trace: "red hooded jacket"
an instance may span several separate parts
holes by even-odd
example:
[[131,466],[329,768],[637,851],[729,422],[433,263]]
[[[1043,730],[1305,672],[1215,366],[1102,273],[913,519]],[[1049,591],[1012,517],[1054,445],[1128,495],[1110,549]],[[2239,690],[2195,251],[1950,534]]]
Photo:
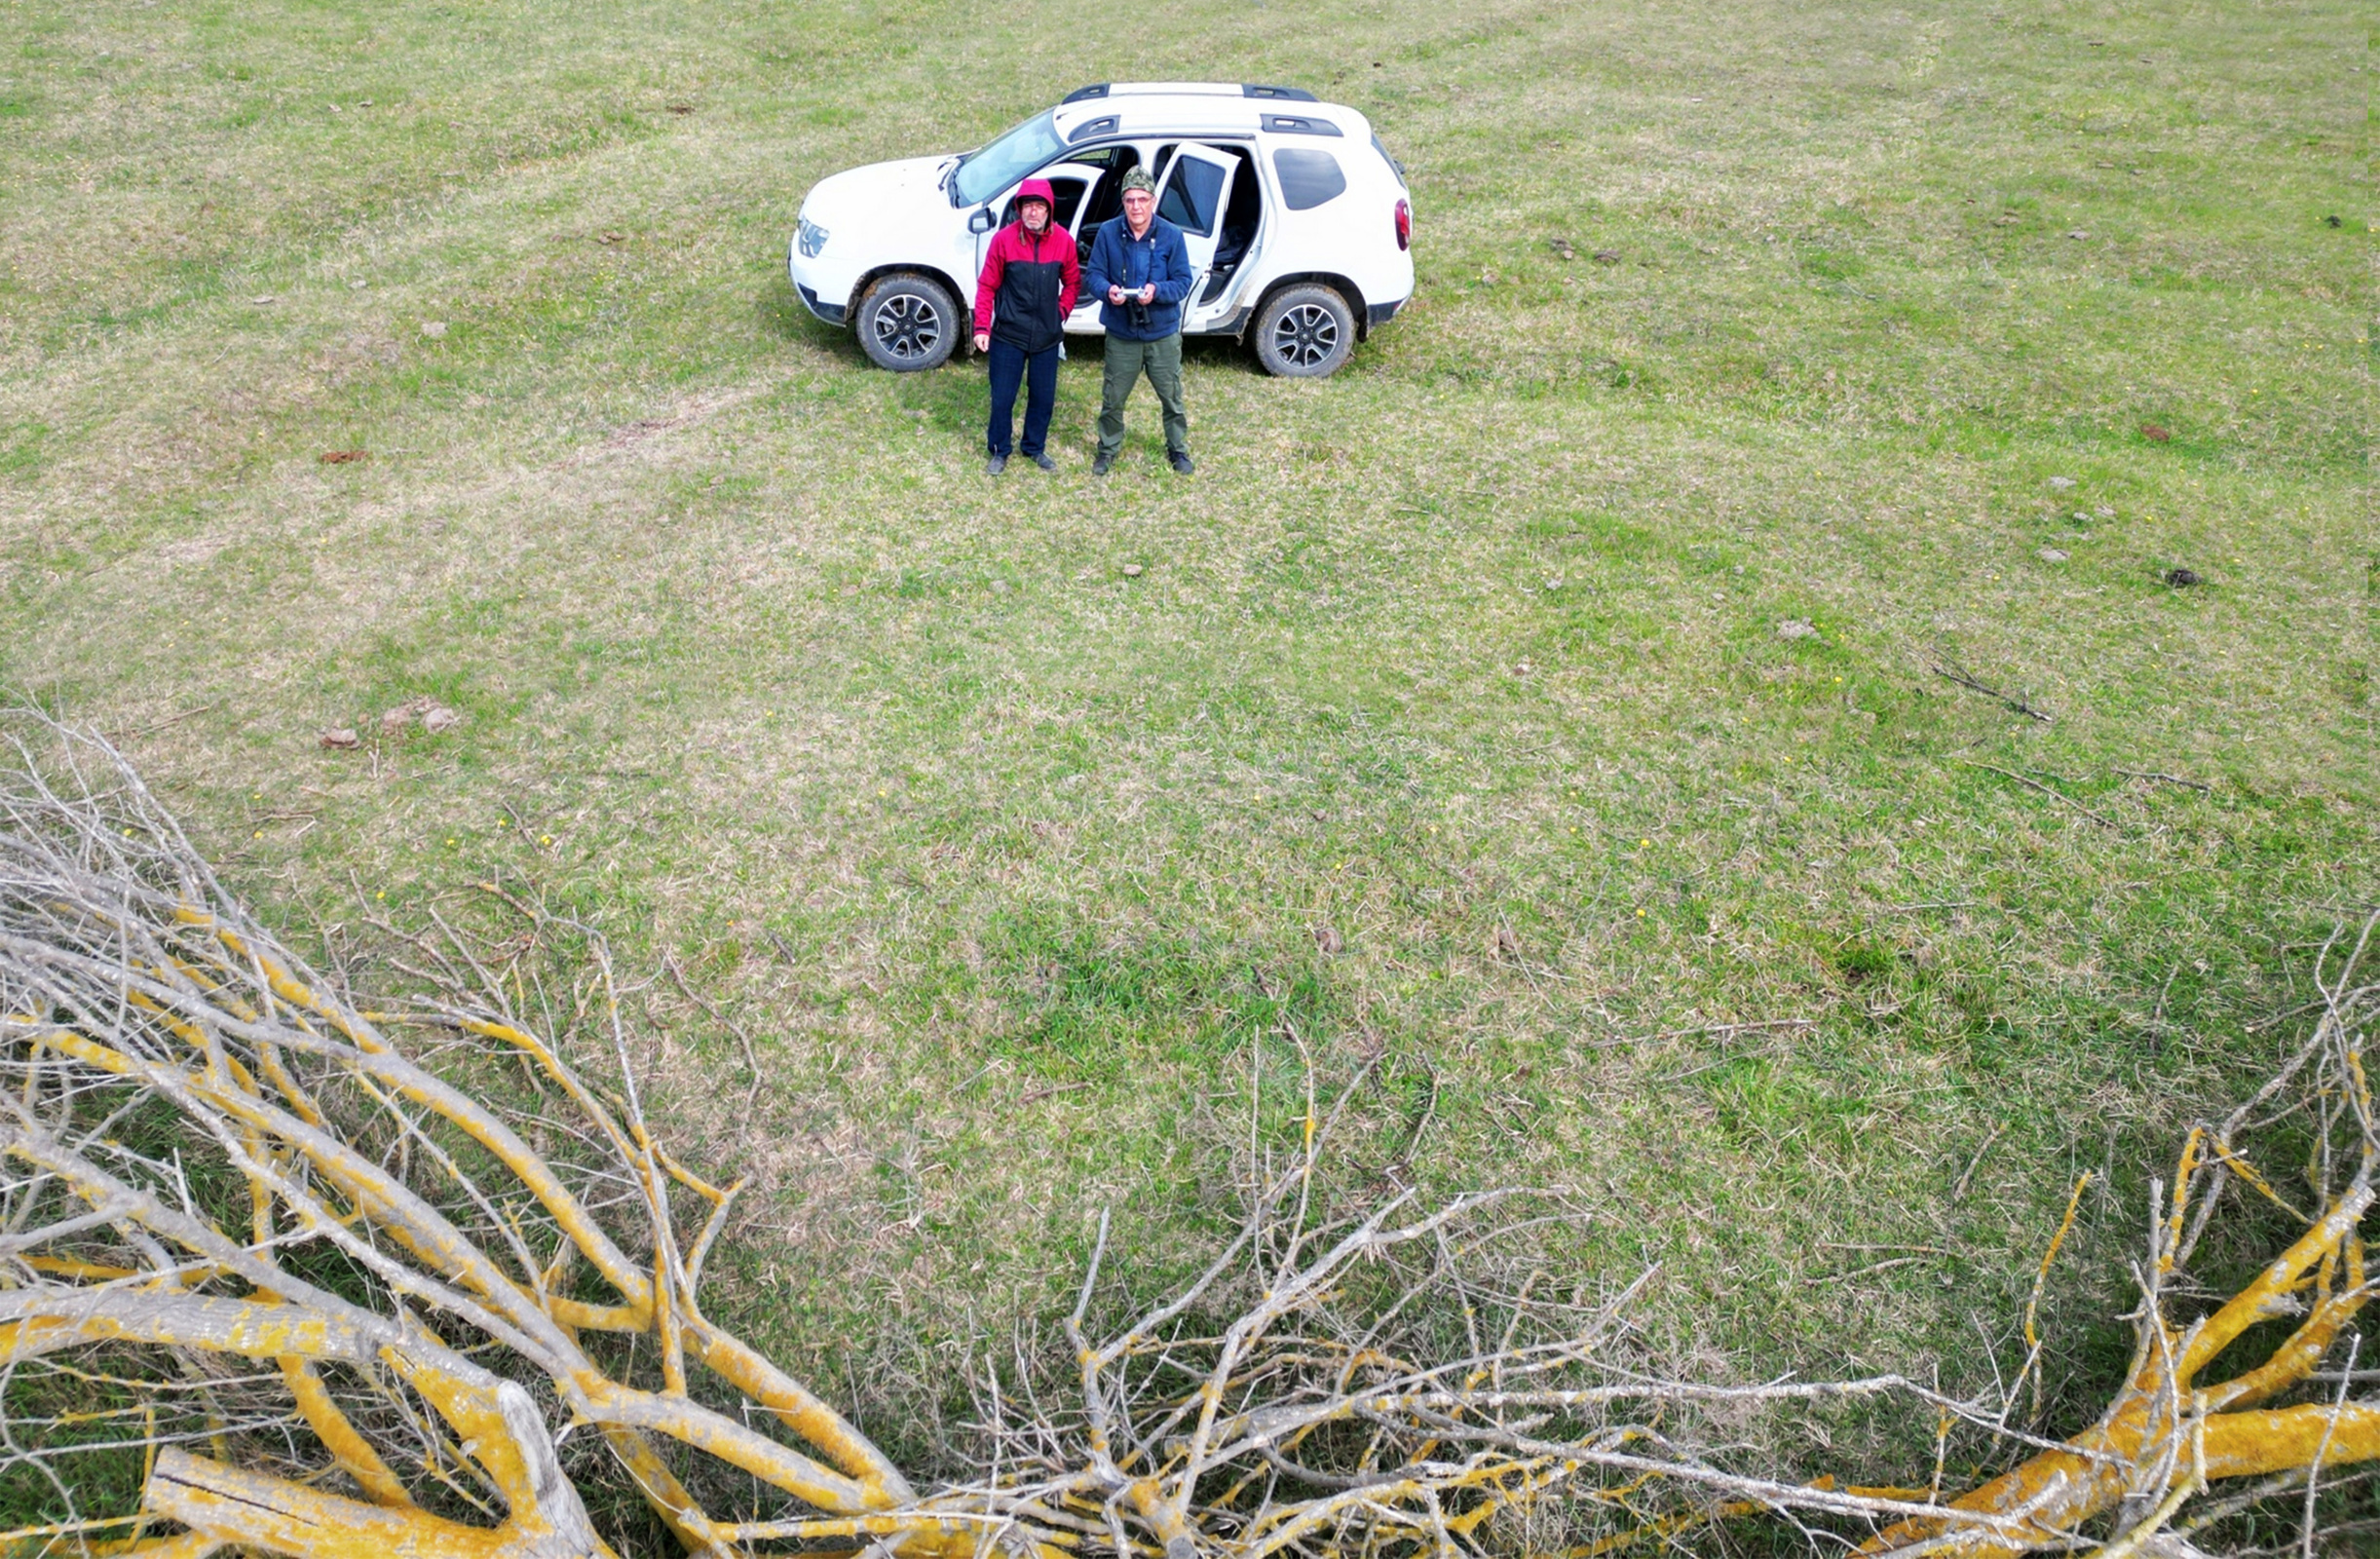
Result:
[[1039,236],[1028,232],[1020,220],[1001,229],[991,242],[977,286],[974,314],[974,331],[990,334],[1032,355],[1059,342],[1064,321],[1075,305],[1080,283],[1079,259],[1074,237],[1056,224],[1054,193],[1046,179],[1025,179],[1015,197],[1017,205],[1037,197],[1050,209],[1052,220]]

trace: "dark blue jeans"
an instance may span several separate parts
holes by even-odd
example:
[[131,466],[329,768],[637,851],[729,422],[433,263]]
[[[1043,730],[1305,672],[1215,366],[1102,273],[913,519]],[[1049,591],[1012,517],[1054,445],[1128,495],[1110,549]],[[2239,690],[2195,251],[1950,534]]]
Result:
[[1021,382],[1027,390],[1027,401],[1021,449],[1028,459],[1041,455],[1054,409],[1059,355],[1057,343],[1033,355],[995,336],[989,347],[991,407],[987,437],[988,454],[1004,457],[1012,453],[1012,409]]

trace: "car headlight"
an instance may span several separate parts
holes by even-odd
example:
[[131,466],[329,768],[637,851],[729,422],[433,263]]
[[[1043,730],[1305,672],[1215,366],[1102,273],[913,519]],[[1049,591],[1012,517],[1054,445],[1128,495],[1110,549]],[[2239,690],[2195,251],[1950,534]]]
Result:
[[827,230],[804,216],[799,220],[797,245],[801,254],[806,257],[816,257],[828,242],[829,234]]

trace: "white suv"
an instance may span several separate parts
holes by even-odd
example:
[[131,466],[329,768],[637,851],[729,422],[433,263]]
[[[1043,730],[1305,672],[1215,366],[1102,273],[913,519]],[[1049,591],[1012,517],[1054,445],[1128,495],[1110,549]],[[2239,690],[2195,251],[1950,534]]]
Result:
[[[788,263],[804,305],[827,323],[851,324],[871,361],[896,372],[933,368],[967,335],[975,281],[992,235],[1010,219],[1013,192],[1028,175],[1049,179],[1056,196],[1055,221],[1074,235],[1086,259],[1096,225],[1120,212],[1121,181],[1135,166],[1150,169],[1159,187],[1158,212],[1183,230],[1195,279],[1182,320],[1185,333],[1246,339],[1273,374],[1327,375],[1346,361],[1357,339],[1390,319],[1412,293],[1411,203],[1402,171],[1358,112],[1295,89],[1255,85],[1164,83],[1086,86],[971,153],[872,164],[822,179],[805,198]],[[1071,334],[1100,334],[1099,301],[1086,293],[1065,324]]]

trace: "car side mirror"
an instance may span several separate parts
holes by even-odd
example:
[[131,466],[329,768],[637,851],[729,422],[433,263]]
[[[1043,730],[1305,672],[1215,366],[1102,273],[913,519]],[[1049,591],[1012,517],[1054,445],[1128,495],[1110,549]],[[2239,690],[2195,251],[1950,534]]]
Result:
[[983,207],[971,213],[968,222],[968,231],[973,234],[980,235],[992,232],[996,225],[994,214],[990,207]]

